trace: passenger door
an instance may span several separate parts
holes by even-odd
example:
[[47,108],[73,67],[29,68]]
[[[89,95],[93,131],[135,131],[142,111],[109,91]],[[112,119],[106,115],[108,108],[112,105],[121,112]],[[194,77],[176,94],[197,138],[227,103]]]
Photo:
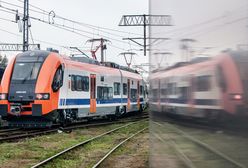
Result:
[[90,113],[95,113],[96,111],[96,76],[95,74],[91,74],[90,77]]

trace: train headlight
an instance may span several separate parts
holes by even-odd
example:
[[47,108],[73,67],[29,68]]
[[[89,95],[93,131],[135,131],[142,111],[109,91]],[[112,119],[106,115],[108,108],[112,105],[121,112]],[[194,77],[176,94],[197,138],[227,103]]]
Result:
[[7,94],[5,93],[0,93],[0,100],[7,100]]
[[230,96],[232,100],[242,100],[242,95],[240,94],[231,94],[231,96]]
[[36,94],[36,99],[39,100],[48,100],[50,98],[50,94],[48,93],[40,93]]

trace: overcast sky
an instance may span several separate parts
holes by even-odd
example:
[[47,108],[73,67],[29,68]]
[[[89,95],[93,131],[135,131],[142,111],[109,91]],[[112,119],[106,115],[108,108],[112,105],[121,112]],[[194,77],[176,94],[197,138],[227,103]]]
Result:
[[[111,41],[107,46],[106,57],[107,61],[114,61],[120,64],[125,65],[124,58],[117,54],[130,50],[138,54],[133,60],[132,64],[140,64],[148,61],[148,57],[144,57],[142,51],[138,51],[142,48],[130,41],[123,41],[122,38],[127,37],[142,37],[143,27],[122,27],[118,26],[120,20],[122,15],[135,14],[147,14],[149,9],[151,14],[171,15],[172,19],[172,26],[162,27],[151,27],[151,37],[165,37],[171,39],[167,41],[157,41],[152,48],[151,53],[168,52],[174,53],[167,62],[171,64],[182,60],[182,51],[179,47],[181,38],[195,39],[195,42],[190,44],[195,55],[214,55],[227,48],[235,49],[237,45],[242,44],[247,45],[248,37],[247,29],[248,21],[248,0],[157,0],[150,0],[149,4],[147,0],[82,0],[30,0],[30,16],[35,18],[31,20],[31,30],[34,43],[40,43],[42,48],[52,47],[61,51],[61,53],[69,55],[75,53],[65,48],[72,46],[80,47],[89,55],[91,44],[85,42],[91,38],[106,38]],[[15,20],[15,12],[10,11],[18,9],[19,13],[23,13],[23,4],[22,0],[0,0],[1,7],[0,8],[0,42],[5,43],[22,43],[22,33],[18,32],[18,24],[10,22]],[[52,23],[52,17],[55,13],[54,24],[61,26],[58,28],[43,22],[48,22],[49,18],[48,14],[51,10],[55,12],[49,16]],[[162,66],[166,66],[165,59],[162,60],[151,55],[151,63],[160,62]],[[80,24],[73,23],[59,18],[59,16],[79,22]],[[13,55],[14,53],[5,53],[1,52],[2,54]],[[66,31],[61,29],[77,32],[75,33]],[[35,19],[40,19],[40,21],[34,20]],[[10,21],[2,20],[9,19]]]
[[[48,24],[32,19],[30,19],[31,23],[31,32],[35,43],[40,43],[42,49],[46,49],[48,47],[52,47],[58,49],[64,54],[70,54],[75,53],[60,46],[70,47],[69,46],[83,47],[81,49],[85,51],[88,55],[90,55],[89,51],[91,47],[91,44],[85,42],[91,38],[106,38],[111,41],[107,46],[106,57],[107,61],[114,61],[125,66],[125,62],[123,57],[117,55],[120,53],[132,49],[133,52],[137,52],[137,56],[133,60],[132,64],[140,64],[148,61],[148,57],[144,57],[140,47],[129,41],[121,40],[125,37],[142,37],[143,28],[137,27],[122,27],[118,26],[121,19],[122,15],[135,14],[148,14],[148,0],[69,0],[29,0],[30,4],[30,16],[46,22],[50,21],[47,12],[54,11],[55,15],[54,22],[56,24],[62,25],[62,28],[77,32],[77,34],[63,30]],[[22,33],[19,32],[18,25],[19,24],[10,22],[15,20],[15,15],[10,13],[12,9],[18,9],[19,13],[23,13],[23,9],[17,6],[23,6],[22,0],[0,0],[1,7],[0,8],[0,43],[22,43]],[[70,22],[63,19],[60,19],[56,16],[61,16],[68,19],[82,23],[92,25],[97,27],[88,27],[82,24],[81,25]],[[6,54],[9,56],[15,54],[12,52],[1,52],[1,54]],[[11,21],[6,21],[2,19],[8,19]],[[33,43],[30,38],[30,43]],[[52,18],[53,14],[49,17]]]
[[[153,14],[162,14],[166,13],[172,16],[173,26],[167,27],[152,27],[151,36],[158,37],[169,37],[171,40],[155,44],[151,53],[165,51],[174,53],[170,58],[169,63],[172,64],[178,61],[182,61],[182,50],[179,49],[181,39],[186,38],[195,40],[195,42],[189,44],[194,52],[193,56],[213,56],[228,48],[235,50],[239,44],[246,45],[247,49],[248,39],[248,0],[185,0],[187,1],[179,0],[152,0],[150,4],[150,12]],[[151,62],[157,65],[157,62],[162,62],[158,55],[151,55]],[[163,61],[162,65],[166,65]]]

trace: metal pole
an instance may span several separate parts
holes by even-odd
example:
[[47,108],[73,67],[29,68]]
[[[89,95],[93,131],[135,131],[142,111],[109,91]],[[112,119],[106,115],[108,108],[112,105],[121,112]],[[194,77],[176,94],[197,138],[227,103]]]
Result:
[[28,34],[29,24],[28,25],[29,17],[29,2],[28,0],[24,0],[24,9],[23,24],[23,52],[26,51],[28,51],[29,45],[29,41],[28,43],[29,37],[29,32]]
[[143,17],[144,19],[144,56],[146,56],[146,16],[144,13]]
[[104,41],[102,37],[100,41],[101,42],[100,46],[101,44],[101,63],[105,62],[104,61],[104,54],[103,41]]

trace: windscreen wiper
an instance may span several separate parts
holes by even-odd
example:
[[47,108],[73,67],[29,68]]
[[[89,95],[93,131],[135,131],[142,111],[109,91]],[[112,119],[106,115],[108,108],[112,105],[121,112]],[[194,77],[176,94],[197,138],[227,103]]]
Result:
[[23,79],[22,84],[29,78],[32,76],[33,72],[34,67],[33,69],[32,67],[32,69],[29,75],[28,75]]

